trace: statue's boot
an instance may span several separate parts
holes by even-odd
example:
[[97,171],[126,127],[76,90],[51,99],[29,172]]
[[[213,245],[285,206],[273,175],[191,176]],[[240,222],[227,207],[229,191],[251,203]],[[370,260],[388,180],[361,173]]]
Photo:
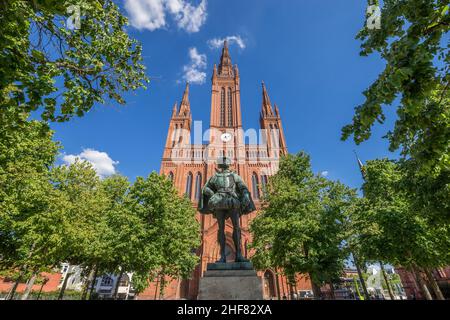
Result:
[[248,258],[247,260],[240,252],[236,254],[236,257],[235,262],[249,262]]
[[249,260],[245,258],[242,254],[241,249],[241,232],[240,228],[238,224],[237,223],[234,227],[233,234],[233,239],[235,247],[236,253],[236,254],[235,262],[249,262]]
[[236,255],[235,262],[249,262],[249,260],[247,259],[242,255],[240,241],[240,232],[236,232],[235,243]]
[[220,254],[220,259],[215,262],[218,263],[226,263],[226,256],[225,245],[223,245],[225,244],[221,245],[220,251],[221,255]]

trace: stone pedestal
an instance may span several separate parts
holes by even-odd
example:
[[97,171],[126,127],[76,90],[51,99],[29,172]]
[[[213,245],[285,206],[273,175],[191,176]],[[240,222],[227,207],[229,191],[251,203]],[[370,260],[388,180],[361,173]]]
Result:
[[198,297],[198,300],[263,300],[263,291],[262,278],[257,276],[257,274],[250,262],[245,262],[243,263],[211,263],[207,265],[207,269],[200,281]]

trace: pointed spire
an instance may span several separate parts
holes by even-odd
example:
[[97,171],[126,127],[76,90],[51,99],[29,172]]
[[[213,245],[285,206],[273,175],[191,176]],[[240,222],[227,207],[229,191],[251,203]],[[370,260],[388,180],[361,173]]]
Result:
[[182,100],[180,106],[179,115],[187,115],[190,111],[189,92],[189,82],[186,82],[186,86],[184,91]]
[[222,48],[221,63],[223,65],[227,65],[231,64],[231,60],[228,47],[228,43],[226,39],[224,42],[223,50]]
[[274,106],[275,114],[278,118],[279,116],[279,109],[277,104],[275,103],[274,102]]
[[269,116],[273,115],[273,113],[269,96],[266,89],[264,82],[262,81],[263,98],[262,102],[263,114],[267,116]]
[[178,110],[177,106],[177,102],[175,102],[175,104],[173,106],[172,113],[172,117],[176,116]]
[[227,74],[231,75],[232,73],[232,67],[231,58],[229,52],[227,39],[226,41],[225,39],[220,60],[219,69],[219,74]]
[[188,106],[190,105],[189,100],[189,82],[186,82],[186,84],[182,100],[181,104],[184,105],[188,105]]
[[361,174],[364,180],[366,178],[366,174],[364,166],[362,162],[358,156],[355,150],[354,151],[355,155],[358,163],[358,165],[360,169]]

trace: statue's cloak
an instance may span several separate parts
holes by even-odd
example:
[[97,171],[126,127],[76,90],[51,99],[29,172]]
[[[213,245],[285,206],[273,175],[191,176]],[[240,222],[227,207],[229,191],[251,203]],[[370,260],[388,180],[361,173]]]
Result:
[[250,192],[240,176],[233,172],[218,173],[211,177],[202,189],[202,193],[198,205],[198,211],[203,214],[214,214],[214,210],[210,207],[210,200],[214,195],[216,199],[219,194],[223,194],[222,191],[224,189],[220,182],[222,181],[225,174],[227,178],[232,180],[232,190],[229,190],[233,196],[224,196],[224,201],[230,203],[230,211],[238,205],[239,215],[246,215],[256,210],[256,207],[252,199]]

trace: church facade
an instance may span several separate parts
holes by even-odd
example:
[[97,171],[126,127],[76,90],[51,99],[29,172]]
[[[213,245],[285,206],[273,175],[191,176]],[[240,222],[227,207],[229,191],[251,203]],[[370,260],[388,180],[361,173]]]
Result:
[[[253,240],[248,228],[251,221],[257,214],[260,208],[260,199],[264,192],[268,177],[276,173],[280,156],[288,153],[279,109],[276,104],[272,106],[266,87],[262,83],[262,104],[260,114],[260,128],[244,130],[242,122],[240,95],[240,76],[238,66],[232,64],[227,44],[225,41],[218,67],[214,65],[212,77],[210,120],[209,129],[206,133],[200,132],[194,128],[189,97],[189,84],[187,84],[180,104],[174,104],[161,164],[160,173],[169,177],[180,194],[192,199],[193,207],[197,207],[203,185],[216,171],[218,158],[225,155],[232,160],[231,169],[241,176],[247,185],[257,208],[255,212],[241,217],[242,237],[242,251],[248,259],[251,255],[246,246]],[[219,246],[217,242],[218,225],[212,215],[203,215],[198,213],[197,218],[201,225],[201,246],[197,252],[201,260],[190,280],[171,281],[165,290],[163,296],[159,296],[158,281],[154,282],[138,297],[142,299],[196,299],[199,285],[199,280],[206,269],[207,263],[215,262],[219,257]],[[264,295],[266,299],[288,298],[295,292],[312,289],[309,280],[304,277],[299,276],[295,285],[290,285],[285,278],[274,270],[260,270],[257,274],[263,278]],[[234,255],[231,221],[227,221],[226,227],[227,247],[227,261],[233,261]],[[209,143],[202,143],[203,139]]]

